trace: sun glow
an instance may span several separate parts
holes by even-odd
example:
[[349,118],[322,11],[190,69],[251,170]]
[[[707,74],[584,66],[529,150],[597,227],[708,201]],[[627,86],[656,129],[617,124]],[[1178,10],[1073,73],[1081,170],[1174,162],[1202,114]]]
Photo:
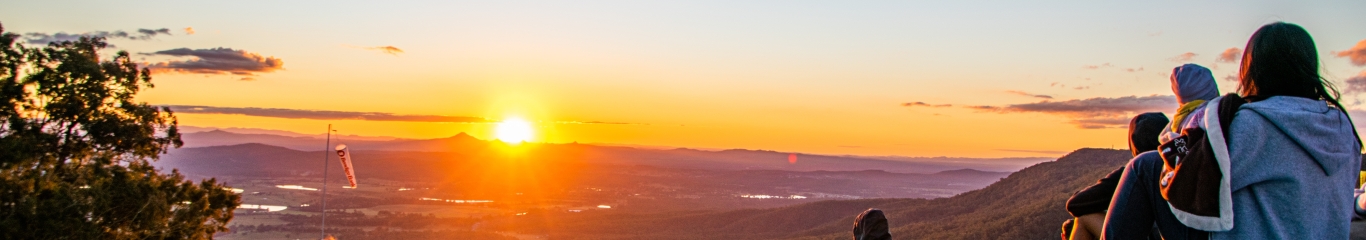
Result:
[[534,134],[532,126],[530,123],[523,119],[514,117],[505,119],[496,125],[496,137],[501,141],[508,143],[519,143],[529,141],[531,141]]

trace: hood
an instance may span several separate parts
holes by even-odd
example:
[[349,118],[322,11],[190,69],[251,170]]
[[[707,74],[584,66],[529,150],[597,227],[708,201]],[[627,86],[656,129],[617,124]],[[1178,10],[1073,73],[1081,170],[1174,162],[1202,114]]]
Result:
[[1219,96],[1217,84],[1210,70],[1202,66],[1195,64],[1185,64],[1174,68],[1171,78],[1171,86],[1179,103],[1184,104],[1197,100],[1210,100]]
[[1240,108],[1250,110],[1266,118],[1283,133],[1308,152],[1311,156],[1327,174],[1334,172],[1342,168],[1351,168],[1361,157],[1357,139],[1353,134],[1353,126],[1343,112],[1331,107],[1325,102],[1307,98],[1283,96],[1276,96],[1260,101],[1245,104]]
[[1156,150],[1161,143],[1158,142],[1158,137],[1166,127],[1170,121],[1162,112],[1148,112],[1136,116],[1131,120],[1129,130],[1129,145],[1134,157],[1140,153],[1152,150]]

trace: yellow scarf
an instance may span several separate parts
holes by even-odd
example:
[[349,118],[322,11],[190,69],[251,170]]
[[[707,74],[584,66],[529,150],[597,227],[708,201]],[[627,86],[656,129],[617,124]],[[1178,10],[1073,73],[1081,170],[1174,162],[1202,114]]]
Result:
[[1180,133],[1182,126],[1184,122],[1184,118],[1201,106],[1205,103],[1205,100],[1194,100],[1183,105],[1179,108],[1177,112],[1174,116],[1171,126],[1171,131],[1173,132]]

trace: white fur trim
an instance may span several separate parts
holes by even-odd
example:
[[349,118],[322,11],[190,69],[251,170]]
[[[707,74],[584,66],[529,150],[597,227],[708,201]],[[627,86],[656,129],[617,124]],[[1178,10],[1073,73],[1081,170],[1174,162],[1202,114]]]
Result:
[[1219,190],[1219,217],[1202,216],[1182,211],[1168,204],[1176,218],[1185,225],[1192,228],[1205,231],[1228,231],[1234,227],[1231,193],[1230,172],[1230,156],[1228,151],[1226,139],[1224,139],[1223,132],[1218,113],[1219,103],[1222,97],[1206,102],[1204,109],[1205,113],[1203,126],[1206,130],[1208,142],[1211,146],[1222,173]]

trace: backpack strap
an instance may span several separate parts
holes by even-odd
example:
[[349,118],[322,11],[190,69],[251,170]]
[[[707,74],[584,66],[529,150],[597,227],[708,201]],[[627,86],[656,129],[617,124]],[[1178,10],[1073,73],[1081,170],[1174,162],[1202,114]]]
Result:
[[1248,103],[1248,100],[1243,98],[1238,95],[1233,93],[1226,94],[1228,95],[1223,96],[1217,107],[1217,111],[1219,119],[1219,125],[1221,126],[1224,139],[1229,139],[1229,131],[1231,123],[1236,113],[1242,105]]

